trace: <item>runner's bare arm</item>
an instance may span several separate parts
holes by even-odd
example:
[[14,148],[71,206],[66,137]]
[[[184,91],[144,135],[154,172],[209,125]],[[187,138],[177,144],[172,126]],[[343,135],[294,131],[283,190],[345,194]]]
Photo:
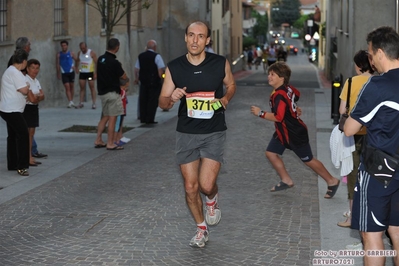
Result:
[[75,71],[77,75],[79,72],[80,57],[80,51],[79,51],[76,57],[75,63],[76,65]]
[[223,80],[223,82],[226,87],[226,92],[225,94],[220,100],[225,108],[234,95],[236,90],[236,85],[233,74],[232,74],[229,62],[226,59],[225,68],[225,77]]
[[171,73],[167,67],[165,73],[165,78],[163,84],[161,92],[159,99],[159,107],[163,109],[168,109],[172,108],[174,104],[186,95],[186,87],[182,88],[176,88],[171,77]]

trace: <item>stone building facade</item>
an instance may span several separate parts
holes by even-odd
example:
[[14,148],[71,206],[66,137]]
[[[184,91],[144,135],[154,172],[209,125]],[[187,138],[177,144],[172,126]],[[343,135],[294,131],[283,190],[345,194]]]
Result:
[[[79,52],[79,43],[86,40],[88,47],[96,52],[98,56],[104,53],[106,48],[106,37],[104,31],[104,25],[101,13],[90,5],[94,4],[94,0],[0,0],[0,59],[3,63],[0,67],[0,75],[5,71],[7,62],[15,49],[15,42],[18,37],[25,36],[30,39],[32,50],[29,57],[38,59],[41,63],[41,70],[38,77],[46,95],[46,99],[41,106],[61,106],[66,103],[66,98],[63,85],[56,77],[56,53],[60,51],[60,40],[67,40],[69,44],[69,49],[75,53]],[[182,0],[148,0],[153,4],[147,9],[142,9],[131,13],[130,31],[128,29],[126,16],[121,20],[118,26],[114,27],[112,37],[119,38],[121,45],[120,50],[117,55],[128,75],[133,79],[135,62],[139,53],[143,51],[148,40],[153,39],[157,41],[157,52],[161,54],[166,63],[186,52],[186,46],[184,40],[185,27],[193,20],[200,20],[208,22],[212,28],[212,8],[216,5],[227,7],[234,7],[241,6],[241,0],[206,0],[202,1]],[[242,27],[236,26],[242,24],[241,15],[233,15],[232,11],[228,10],[220,15],[221,26],[219,42],[224,45],[220,53],[229,59],[240,54],[243,50],[237,43],[242,33]],[[78,101],[78,81],[75,80],[75,101]],[[146,0],[136,0],[138,6],[142,5]],[[132,84],[130,93],[136,93]],[[228,24],[226,20],[224,15],[228,16]],[[219,22],[214,18],[215,25]],[[237,8],[234,12],[241,12]],[[232,44],[233,37],[236,43]],[[214,46],[219,44],[214,42]]]

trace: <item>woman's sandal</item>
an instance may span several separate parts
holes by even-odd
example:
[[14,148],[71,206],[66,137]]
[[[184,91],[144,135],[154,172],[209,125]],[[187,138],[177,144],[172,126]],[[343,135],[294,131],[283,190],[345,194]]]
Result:
[[29,176],[29,173],[27,169],[18,169],[17,172],[19,175],[24,176]]

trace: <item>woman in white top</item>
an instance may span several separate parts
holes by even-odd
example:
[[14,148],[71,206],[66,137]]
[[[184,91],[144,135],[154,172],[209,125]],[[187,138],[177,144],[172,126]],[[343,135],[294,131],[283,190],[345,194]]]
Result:
[[[44,99],[44,94],[41,87],[39,80],[36,78],[40,70],[40,62],[36,59],[30,59],[27,63],[27,73],[25,76],[26,82],[30,85],[29,92],[27,96],[27,100],[23,115],[28,127],[29,135],[29,150],[31,150],[36,127],[39,127],[39,112],[38,103]],[[36,166],[42,163],[41,162],[35,161],[34,157],[30,153],[29,166]]]
[[0,115],[7,124],[8,137],[7,138],[7,162],[8,170],[17,170],[18,174],[22,176],[28,176],[29,160],[29,136],[27,124],[22,114],[24,110],[26,102],[26,96],[29,90],[29,85],[26,83],[25,78],[21,71],[26,67],[27,63],[28,54],[25,50],[19,49],[15,51],[13,58],[13,64],[7,68],[2,77],[1,83],[0,106]]
[[[357,75],[352,77],[350,89],[349,106],[349,114],[355,105],[359,94],[364,85],[374,73],[374,70],[369,60],[368,53],[366,50],[359,50],[355,55],[353,59],[355,66],[355,70]],[[362,126],[362,129],[354,135],[355,147],[356,150],[352,153],[353,163],[353,170],[347,176],[347,185],[349,205],[349,212],[345,212],[346,221],[340,222],[336,225],[343,227],[351,227],[351,214],[353,202],[354,191],[356,183],[358,171],[358,168],[360,164],[360,156],[362,149],[363,138],[366,134],[366,128]],[[344,85],[343,89],[340,95],[341,102],[339,109],[340,114],[344,114],[346,111],[347,95],[349,88],[349,84],[348,79]]]

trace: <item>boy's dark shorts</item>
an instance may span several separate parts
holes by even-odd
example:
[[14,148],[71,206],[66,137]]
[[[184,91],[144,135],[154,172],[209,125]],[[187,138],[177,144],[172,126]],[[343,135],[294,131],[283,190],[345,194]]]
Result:
[[[303,146],[292,149],[293,152],[305,163],[310,161],[313,159],[313,155],[309,143],[308,143],[304,145]],[[278,139],[273,137],[269,143],[267,149],[266,147],[266,151],[274,153],[281,155],[283,154],[286,148]]]

